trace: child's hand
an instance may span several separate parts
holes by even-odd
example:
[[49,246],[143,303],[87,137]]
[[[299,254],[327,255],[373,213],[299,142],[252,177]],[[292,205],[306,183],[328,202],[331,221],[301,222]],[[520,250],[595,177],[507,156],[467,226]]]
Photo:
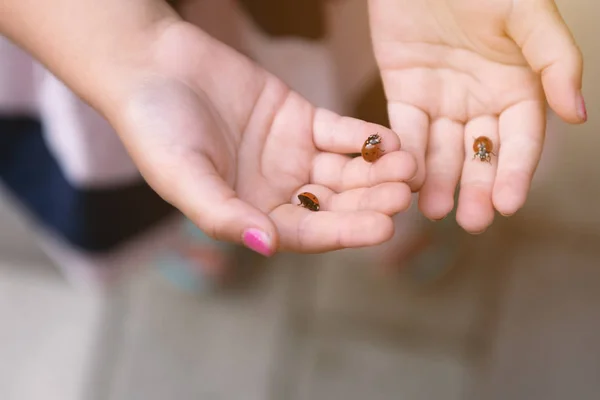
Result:
[[[546,98],[552,109],[568,123],[582,123],[587,118],[583,99],[580,92],[582,75],[582,56],[552,0],[532,0],[524,1],[502,0],[485,1],[477,0],[370,0],[371,27],[376,58],[380,67],[389,103],[389,112],[392,129],[400,134],[403,148],[414,153],[420,168],[411,188],[420,191],[419,204],[422,211],[429,219],[441,219],[452,210],[454,192],[460,178],[460,190],[457,220],[468,231],[475,233],[484,231],[493,221],[495,209],[505,215],[513,214],[524,204],[542,149],[544,139]],[[477,136],[487,136],[492,140],[494,147],[491,164],[474,160],[473,141]]]
[[[132,90],[127,102],[111,120],[146,179],[157,192],[182,211],[210,236],[227,241],[242,242],[267,256],[278,250],[317,252],[378,244],[390,239],[394,230],[390,216],[407,209],[412,193],[405,182],[416,174],[416,162],[410,153],[399,150],[400,142],[396,134],[380,126],[342,117],[314,107],[275,78],[242,56],[205,35],[190,24],[178,22],[167,29],[158,41],[143,82]],[[370,165],[361,158],[352,159],[345,154],[360,152],[366,137],[377,132],[383,137],[384,157]],[[313,193],[320,199],[321,211],[313,212],[298,206],[297,195],[305,190]]]

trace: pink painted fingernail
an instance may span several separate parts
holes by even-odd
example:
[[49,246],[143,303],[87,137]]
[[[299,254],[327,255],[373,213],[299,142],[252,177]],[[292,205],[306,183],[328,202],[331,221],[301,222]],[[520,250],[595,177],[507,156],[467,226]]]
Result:
[[587,121],[587,112],[586,107],[585,100],[581,92],[578,93],[577,102],[577,112],[579,117],[583,122]]
[[258,253],[267,257],[271,256],[273,252],[271,248],[271,239],[269,235],[262,231],[257,229],[252,228],[244,231],[242,239],[245,246],[254,251]]

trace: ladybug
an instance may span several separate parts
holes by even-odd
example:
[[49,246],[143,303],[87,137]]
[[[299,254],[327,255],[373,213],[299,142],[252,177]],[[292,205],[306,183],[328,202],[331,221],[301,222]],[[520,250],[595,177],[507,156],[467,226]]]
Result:
[[479,158],[480,161],[485,161],[491,164],[491,155],[497,155],[493,151],[493,143],[489,137],[481,136],[474,139],[473,148],[474,154],[473,159]]
[[373,134],[368,137],[364,143],[361,152],[363,159],[368,162],[373,162],[380,158],[384,150],[382,150],[380,146],[381,142],[381,137],[377,134]]
[[301,206],[312,211],[319,211],[320,207],[319,201],[317,197],[313,194],[308,192],[303,192],[298,195],[298,200],[299,198],[300,202],[299,206]]

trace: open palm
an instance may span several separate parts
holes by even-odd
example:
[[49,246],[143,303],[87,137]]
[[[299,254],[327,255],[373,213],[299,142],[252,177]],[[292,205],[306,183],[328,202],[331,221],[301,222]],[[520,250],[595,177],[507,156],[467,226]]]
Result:
[[[317,252],[378,244],[390,238],[394,232],[391,216],[407,208],[411,198],[409,186],[403,182],[414,177],[417,163],[409,152],[400,151],[400,139],[391,131],[380,126],[342,117],[325,110],[317,109],[274,77],[241,55],[212,39],[190,24],[179,22],[166,31],[157,45],[155,63],[143,85],[136,89],[128,104],[127,117],[118,124],[123,140],[146,179],[160,195],[177,207],[210,236],[238,243],[249,229],[258,230],[270,247],[260,252],[268,255],[278,250]],[[373,164],[347,154],[360,152],[364,140],[376,132],[382,136],[385,155]],[[313,212],[298,206],[297,195],[305,190],[313,193],[320,199],[321,211]]]
[[[546,100],[555,112],[568,122],[583,123],[587,117],[580,92],[582,68],[581,55],[553,2],[549,0],[536,0],[517,2],[510,0],[483,1],[479,0],[370,0],[370,20],[375,54],[383,79],[392,129],[400,135],[404,149],[411,151],[416,157],[419,167],[417,176],[412,183],[412,190],[419,190],[419,207],[427,217],[434,220],[444,218],[453,209],[455,189],[460,180],[460,189],[457,220],[468,231],[475,233],[483,231],[492,223],[495,209],[505,215],[514,214],[524,203],[542,151],[545,131]],[[473,141],[478,136],[486,136],[492,140],[494,146],[491,164],[473,159]]]

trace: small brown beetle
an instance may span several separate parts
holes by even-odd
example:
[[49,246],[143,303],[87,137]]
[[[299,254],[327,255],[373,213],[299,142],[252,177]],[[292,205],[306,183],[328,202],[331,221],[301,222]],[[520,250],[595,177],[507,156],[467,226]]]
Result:
[[361,153],[364,160],[368,162],[373,162],[380,158],[385,150],[382,150],[380,145],[381,143],[381,137],[377,134],[373,134],[368,137],[364,143],[362,149]]
[[486,162],[491,163],[491,155],[497,155],[493,151],[493,143],[490,138],[483,136],[479,136],[481,137],[474,138],[473,149],[474,153],[473,160],[477,158],[481,161],[485,161]]
[[301,206],[312,211],[319,211],[320,207],[319,201],[317,197],[313,194],[308,192],[304,192],[300,194],[299,193],[298,198],[300,202],[299,206]]

